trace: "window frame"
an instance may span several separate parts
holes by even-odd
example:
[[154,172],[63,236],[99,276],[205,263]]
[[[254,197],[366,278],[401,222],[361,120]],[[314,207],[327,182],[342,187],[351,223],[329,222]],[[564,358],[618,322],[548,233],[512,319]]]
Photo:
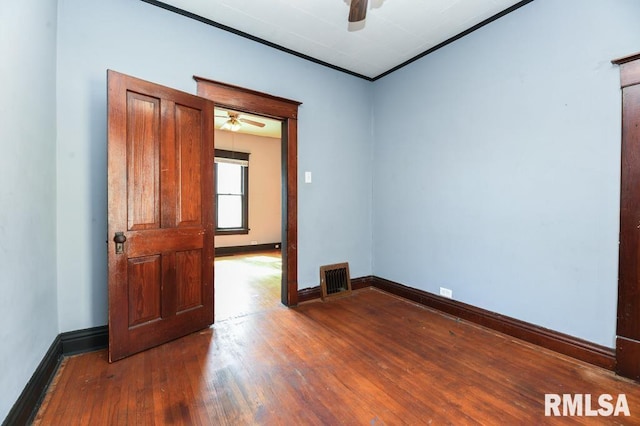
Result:
[[[249,167],[249,153],[219,149],[215,149],[214,158],[214,176],[215,208],[215,222],[216,224],[215,235],[239,235],[248,234],[250,230],[249,225]],[[218,158],[247,161],[247,165],[242,167],[242,192],[241,196],[242,204],[242,223],[241,227],[231,228],[220,228],[218,225],[218,214],[219,198],[217,182],[218,182],[218,162],[215,161]]]

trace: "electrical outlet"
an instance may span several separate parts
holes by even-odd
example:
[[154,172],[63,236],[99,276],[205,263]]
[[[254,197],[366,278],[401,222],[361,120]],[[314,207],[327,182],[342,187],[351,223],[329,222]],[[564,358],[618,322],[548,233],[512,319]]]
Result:
[[258,241],[253,240],[255,241],[251,241],[251,245],[257,245],[258,243]]
[[440,288],[440,295],[447,298],[452,298],[452,291],[453,290],[441,287]]

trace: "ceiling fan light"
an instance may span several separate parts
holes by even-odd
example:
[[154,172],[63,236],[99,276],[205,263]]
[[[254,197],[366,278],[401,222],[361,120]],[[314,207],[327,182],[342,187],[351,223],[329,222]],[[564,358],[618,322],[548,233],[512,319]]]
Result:
[[233,117],[229,119],[230,125],[230,130],[234,132],[240,130],[241,126],[241,124],[237,118]]
[[234,132],[238,131],[241,127],[241,123],[234,117],[230,117],[221,127],[222,130],[228,130]]

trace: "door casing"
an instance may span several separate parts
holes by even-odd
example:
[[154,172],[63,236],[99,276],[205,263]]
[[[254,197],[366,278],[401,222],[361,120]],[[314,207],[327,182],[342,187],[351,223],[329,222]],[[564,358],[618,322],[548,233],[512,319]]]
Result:
[[286,306],[296,306],[298,301],[297,262],[297,123],[299,102],[216,81],[201,77],[193,76],[197,83],[197,95],[213,101],[216,107],[227,108],[265,116],[282,121],[282,124],[282,200],[282,257],[283,265],[282,276],[281,301]]
[[638,153],[640,149],[640,53],[634,55],[614,60],[613,63],[620,66],[620,76],[622,95],[621,179],[618,291],[616,354],[616,372],[620,375],[640,381],[640,231],[640,157]]

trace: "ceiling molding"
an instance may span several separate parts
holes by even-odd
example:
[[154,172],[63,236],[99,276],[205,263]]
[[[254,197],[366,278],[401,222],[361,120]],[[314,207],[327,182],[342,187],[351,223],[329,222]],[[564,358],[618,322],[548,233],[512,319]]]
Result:
[[377,80],[418,60],[425,56],[450,44],[461,38],[466,36],[500,18],[535,0],[523,0],[518,3],[490,17],[462,32],[448,39],[402,63],[371,79],[373,81]]
[[438,50],[512,12],[534,1],[535,0],[523,0],[492,16],[456,35],[396,66],[374,77],[368,77],[363,75],[326,62],[255,36],[182,9],[157,0],[140,0],[146,3],[159,7],[166,10],[203,23],[281,51],[329,68],[344,73],[369,81],[375,81],[388,75],[404,67],[433,52]]
[[298,57],[315,63],[368,81],[372,81],[374,79],[363,75],[337,66],[320,60],[266,40],[214,21],[165,3],[157,0],[140,0],[144,2],[195,20],[253,41]]

